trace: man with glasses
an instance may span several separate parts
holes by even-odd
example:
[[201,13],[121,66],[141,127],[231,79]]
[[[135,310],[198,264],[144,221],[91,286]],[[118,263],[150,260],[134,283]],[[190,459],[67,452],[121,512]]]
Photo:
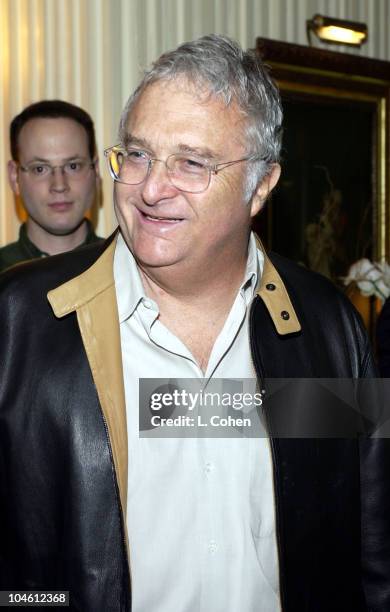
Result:
[[10,185],[16,197],[20,197],[28,216],[26,222],[22,224],[17,241],[0,249],[0,271],[22,261],[58,254],[99,240],[93,230],[91,222],[84,217],[95,201],[100,179],[98,171],[94,127],[91,117],[82,109],[72,104],[58,100],[44,100],[27,107],[12,120],[10,128],[10,142],[12,158],[7,165]]
[[[269,256],[250,230],[251,219],[263,206],[279,178],[282,113],[278,91],[258,57],[224,36],[209,35],[159,57],[127,103],[120,120],[119,142],[105,152],[114,182],[114,204],[120,228],[106,243],[59,256],[54,267],[49,258],[0,279],[1,382],[0,387],[0,589],[69,590],[71,609],[89,612],[276,612],[383,611],[390,609],[388,451],[382,440],[297,439],[279,438],[267,394],[269,378],[360,378],[374,375],[371,353],[362,325],[350,303],[325,279],[273,254]],[[265,389],[265,406],[252,414],[267,422],[265,436],[237,424],[219,435],[206,428],[191,430],[194,413],[180,405],[175,419],[172,398],[185,398],[185,384],[200,385],[195,410],[201,411],[201,398],[213,382],[223,389],[254,383],[250,397]],[[296,426],[305,407],[303,396],[285,395],[279,410]],[[166,426],[149,425],[163,397]],[[143,404],[143,390],[152,377],[152,393]],[[224,405],[218,404],[212,417],[219,420]]]

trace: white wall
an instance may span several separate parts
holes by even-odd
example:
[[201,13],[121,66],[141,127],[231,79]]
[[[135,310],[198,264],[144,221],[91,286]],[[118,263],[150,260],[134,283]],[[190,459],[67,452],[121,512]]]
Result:
[[[95,120],[100,157],[104,148],[116,142],[116,128],[122,106],[137,82],[143,69],[163,51],[174,47],[179,43],[211,32],[224,33],[236,38],[245,47],[254,47],[256,36],[262,36],[306,45],[305,21],[316,13],[366,22],[369,29],[369,42],[359,50],[347,51],[390,61],[390,0],[0,0],[0,78],[2,92],[0,106],[0,245],[15,239],[19,222],[14,211],[13,197],[7,183],[6,164],[9,157],[8,129],[10,120],[27,105],[42,98],[62,98],[84,107]],[[101,158],[104,192],[104,206],[100,213],[98,232],[106,236],[115,225],[111,203],[112,184]]]

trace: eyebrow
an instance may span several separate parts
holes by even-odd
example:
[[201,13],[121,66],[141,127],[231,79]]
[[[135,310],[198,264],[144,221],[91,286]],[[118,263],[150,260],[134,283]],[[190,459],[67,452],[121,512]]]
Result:
[[[33,162],[39,162],[47,164],[50,164],[54,161],[41,157],[36,157],[38,156],[34,157],[30,160],[25,163],[29,164]],[[75,155],[62,159],[63,164],[74,160],[84,160],[88,159],[84,156],[80,155]]]
[[138,138],[133,135],[129,133],[127,133],[123,139],[123,143],[124,147],[126,147],[130,145],[135,145],[147,149],[151,150],[152,148],[150,144],[148,141],[142,138]]
[[[194,147],[184,143],[179,143],[176,148],[176,152],[194,154],[208,160],[215,160],[221,158],[217,154],[207,147]],[[142,138],[138,138],[133,135],[129,133],[124,136],[123,146],[127,147],[133,145],[141,147],[149,151],[153,151],[153,147],[147,140]]]

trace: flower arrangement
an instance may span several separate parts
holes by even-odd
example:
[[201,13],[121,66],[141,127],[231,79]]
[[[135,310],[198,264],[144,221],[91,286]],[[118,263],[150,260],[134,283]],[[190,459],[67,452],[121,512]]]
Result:
[[347,276],[342,279],[345,285],[349,285],[351,283],[355,283],[363,296],[369,296],[374,295],[383,302],[390,296],[390,265],[385,262],[371,262],[369,259],[363,258],[354,263],[350,268]]

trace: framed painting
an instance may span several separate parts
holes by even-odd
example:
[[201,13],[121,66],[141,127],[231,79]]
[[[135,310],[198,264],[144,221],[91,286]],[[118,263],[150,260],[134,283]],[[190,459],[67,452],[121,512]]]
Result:
[[268,247],[327,276],[340,285],[351,264],[364,257],[374,260],[389,260],[390,252],[390,153],[390,63],[324,50],[259,38],[256,42],[256,51],[271,69],[271,74],[280,87],[285,117],[282,154],[282,174],[279,184],[266,208],[254,221],[254,228],[262,237]]

